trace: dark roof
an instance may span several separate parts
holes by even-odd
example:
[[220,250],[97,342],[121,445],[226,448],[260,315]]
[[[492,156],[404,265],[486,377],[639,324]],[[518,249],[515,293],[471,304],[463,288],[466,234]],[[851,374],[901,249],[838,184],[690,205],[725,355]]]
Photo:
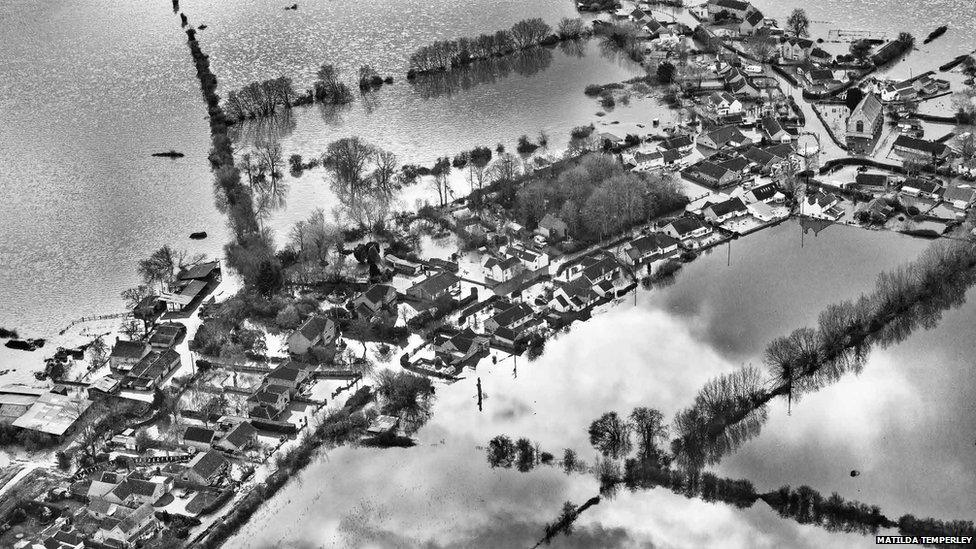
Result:
[[215,436],[215,432],[210,429],[197,426],[189,426],[184,433],[183,437],[184,441],[205,443],[210,444]]
[[945,144],[915,138],[907,135],[899,135],[894,144],[894,147],[901,147],[929,154],[942,155],[948,148]]
[[810,52],[811,57],[815,57],[825,59],[830,59],[831,55],[824,50],[818,47],[814,47]]
[[127,478],[112,490],[112,494],[124,501],[130,495],[152,496],[156,488],[156,484],[147,480],[132,478]]
[[582,275],[591,281],[619,268],[619,263],[611,257],[604,256],[596,262],[592,263],[583,270]]
[[754,163],[762,167],[768,165],[776,159],[776,156],[760,149],[755,147],[751,147],[742,154],[744,156]]
[[728,126],[723,126],[707,133],[708,138],[712,140],[715,144],[721,147],[732,141],[740,143],[745,137],[737,127],[733,125],[726,125]]
[[779,121],[775,118],[770,116],[765,116],[767,117],[762,118],[761,123],[763,129],[766,134],[771,138],[776,135],[783,131],[783,128]]
[[383,284],[374,284],[364,292],[363,297],[370,302],[375,304],[379,304],[396,296],[396,289],[391,286]]
[[755,198],[760,201],[765,200],[772,197],[776,194],[777,190],[774,184],[769,183],[754,188],[750,191]]
[[828,69],[812,69],[809,71],[810,79],[813,81],[818,81],[829,80],[833,79],[833,72]]
[[670,224],[679,235],[683,235],[688,234],[705,226],[701,221],[696,218],[690,217],[681,217],[672,220]]
[[312,315],[296,330],[303,335],[307,340],[312,341],[321,336],[332,321],[330,318],[319,315]]
[[779,144],[763,148],[762,150],[779,158],[786,159],[795,153],[795,150],[792,144],[786,143]]
[[129,373],[129,377],[156,380],[170,372],[172,368],[180,362],[180,354],[172,348],[168,348],[161,352],[154,351],[149,353],[135,365]]
[[716,180],[719,180],[730,173],[730,170],[722,166],[706,160],[704,160],[695,165],[695,169],[700,173],[708,176]]
[[903,182],[903,187],[908,186],[919,190],[923,192],[933,193],[940,189],[941,185],[936,181],[930,179],[916,178],[908,178]]
[[418,282],[411,287],[408,291],[423,292],[435,295],[439,294],[447,290],[454,285],[460,280],[457,276],[451,273],[441,272]]
[[111,357],[116,358],[130,358],[137,359],[142,357],[146,352],[148,348],[148,345],[142,342],[121,340],[116,343],[112,350]]
[[686,147],[693,145],[694,141],[690,135],[684,135],[675,137],[661,141],[660,144],[661,147],[668,150]]
[[753,6],[748,2],[737,0],[715,0],[714,4],[720,7],[740,11],[747,11]]
[[859,185],[878,186],[882,187],[886,186],[889,177],[885,174],[876,174],[860,173],[856,175],[855,183]]
[[219,271],[220,267],[219,261],[212,261],[199,264],[188,268],[184,268],[176,277],[180,280],[201,280],[210,277],[212,272],[215,270]]
[[717,216],[723,216],[733,212],[746,211],[746,205],[737,197],[733,197],[723,202],[712,204],[706,208],[709,209]]
[[240,447],[244,445],[257,433],[257,429],[249,422],[245,421],[245,422],[240,423],[227,433],[222,440],[228,442],[236,447]]
[[533,310],[525,304],[518,304],[504,310],[501,312],[493,316],[492,319],[500,326],[508,326],[515,322],[533,314],[534,314]]
[[748,168],[751,163],[749,160],[741,156],[737,156],[730,159],[717,163],[722,167],[735,172],[740,172]]
[[662,233],[652,233],[631,241],[630,246],[641,256],[658,250],[662,250],[668,247],[677,245],[678,241],[669,235]]
[[195,462],[192,466],[192,470],[204,478],[208,479],[226,464],[227,460],[220,454],[214,451],[207,451],[194,459]]

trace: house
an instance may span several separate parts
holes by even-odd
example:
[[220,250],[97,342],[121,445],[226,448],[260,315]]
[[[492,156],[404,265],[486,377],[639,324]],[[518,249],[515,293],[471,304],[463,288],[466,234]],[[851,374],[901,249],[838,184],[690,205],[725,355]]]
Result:
[[158,387],[175,371],[181,366],[181,358],[178,352],[171,348],[167,348],[161,352],[157,351],[152,351],[144,357],[130,370],[123,380],[123,385],[127,388],[139,391],[151,391]]
[[504,309],[485,321],[485,330],[490,333],[494,333],[501,328],[507,328],[511,330],[515,330],[532,320],[535,312],[528,305],[522,304],[515,304]]
[[723,91],[721,92],[715,92],[710,95],[708,99],[708,105],[710,109],[718,115],[727,115],[742,112],[743,107],[741,102],[728,92]]
[[753,10],[739,23],[738,28],[739,34],[748,35],[755,33],[759,29],[765,26],[765,19],[763,14],[758,10]]
[[487,256],[482,260],[482,266],[485,278],[498,282],[504,282],[509,280],[521,272],[524,268],[521,262],[515,257],[507,255],[503,257]]
[[726,125],[710,131],[701,135],[698,141],[699,144],[712,149],[735,148],[752,144],[752,141],[741,132],[737,126],[731,125]]
[[211,449],[213,442],[216,437],[216,433],[212,429],[192,425],[187,427],[183,434],[183,444],[204,451]]
[[106,502],[123,505],[129,507],[135,507],[145,504],[153,504],[172,489],[173,482],[171,478],[163,476],[155,477],[149,480],[131,474],[122,480],[110,491],[99,498]]
[[728,159],[715,162],[714,163],[734,173],[740,177],[750,173],[753,165],[752,162],[743,156],[736,155]]
[[633,265],[639,265],[645,262],[664,258],[664,257],[677,251],[679,243],[677,239],[664,233],[652,233],[633,240],[626,246],[624,250]]
[[855,177],[855,183],[858,189],[869,191],[877,191],[882,192],[887,190],[889,177],[885,174],[859,173]]
[[771,116],[766,116],[761,119],[760,123],[764,136],[771,142],[787,143],[792,140],[792,136],[787,132],[785,130],[777,119]]
[[735,96],[749,98],[757,98],[761,95],[759,91],[739,69],[733,68],[728,71],[724,77],[724,82],[727,90]]
[[391,286],[383,284],[374,284],[368,288],[365,292],[355,297],[352,302],[354,308],[361,316],[372,317],[381,313],[395,313],[398,295],[396,289]]
[[308,352],[310,348],[317,346],[330,346],[338,336],[336,323],[331,318],[313,314],[297,329],[287,338],[287,345],[290,353],[296,355],[302,355]]
[[757,168],[760,173],[767,175],[774,172],[779,165],[781,160],[774,155],[756,147],[751,147],[743,152],[743,156],[747,159]]
[[594,253],[563,264],[559,267],[555,275],[556,279],[565,282],[573,281],[581,278],[592,286],[603,280],[611,280],[619,268],[619,264],[612,257],[598,253]]
[[832,221],[836,221],[843,215],[843,211],[837,207],[839,200],[835,195],[820,190],[807,196],[801,203],[801,215],[825,219]]
[[157,325],[154,329],[149,338],[149,343],[152,348],[158,350],[168,349],[176,346],[182,340],[186,333],[186,326],[179,323],[168,322]]
[[611,132],[599,132],[598,137],[602,146],[607,147],[621,147],[626,144],[626,140]]
[[935,142],[916,138],[906,135],[900,135],[896,138],[892,150],[904,158],[938,163],[949,157],[951,153],[951,149],[943,143]]
[[900,190],[900,194],[920,198],[938,199],[942,188],[941,184],[937,180],[914,177],[910,177],[904,181]]
[[553,298],[549,301],[549,306],[556,311],[564,313],[573,312],[578,312],[596,303],[601,298],[592,285],[583,280],[578,279],[574,281],[558,285],[553,294]]
[[214,485],[228,468],[229,464],[226,458],[216,451],[210,450],[209,451],[201,452],[188,462],[184,468],[182,478],[185,481],[200,485]]
[[230,452],[237,453],[245,450],[257,441],[257,429],[248,421],[243,421],[235,426],[215,444],[217,448]]
[[423,266],[417,262],[401,258],[391,254],[385,255],[385,260],[392,265],[396,272],[409,276],[415,276],[423,270]]
[[454,365],[465,361],[476,355],[487,347],[489,339],[476,333],[469,328],[452,336],[437,334],[433,345],[436,355],[448,364]]
[[787,61],[801,61],[809,57],[814,46],[814,42],[810,40],[801,38],[790,37],[783,40],[780,44],[779,51],[781,58]]
[[762,202],[755,202],[747,204],[747,213],[756,219],[763,222],[768,222],[780,217],[787,215],[788,214],[777,215],[775,211],[766,203]]
[[538,233],[551,240],[559,240],[567,237],[568,226],[564,221],[548,212],[539,223],[537,230]]
[[690,175],[692,179],[699,181],[703,184],[713,188],[719,189],[736,184],[739,180],[739,175],[732,171],[718,164],[704,160],[681,172]]
[[82,395],[64,395],[52,392],[48,392],[40,395],[27,410],[24,414],[11,423],[18,428],[46,433],[57,437],[61,437],[69,432],[78,420],[93,403]]
[[743,201],[736,196],[725,201],[712,204],[704,208],[703,213],[707,219],[715,223],[722,223],[731,218],[747,214],[747,209]]
[[832,59],[832,55],[824,50],[818,47],[813,47],[810,52],[809,56],[811,61],[824,65],[831,63]]
[[115,344],[109,357],[109,363],[111,371],[115,373],[126,373],[151,351],[151,346],[143,342],[119,340]]
[[681,241],[686,241],[690,239],[704,237],[712,232],[712,228],[693,217],[682,217],[674,219],[663,228],[663,232],[668,235]]
[[639,8],[635,8],[627,17],[632,21],[640,23],[647,21],[650,17],[648,14]]
[[418,300],[433,301],[443,298],[459,294],[460,292],[460,279],[452,273],[441,272],[417,282],[406,290],[406,295]]
[[548,255],[544,252],[538,252],[531,250],[519,245],[508,245],[504,252],[517,259],[526,269],[534,271],[541,269],[549,265],[550,259]]
[[187,282],[180,282],[169,285],[167,290],[160,293],[159,300],[165,303],[167,310],[175,312],[185,311],[192,308],[193,304],[200,301],[206,293],[208,283],[203,280],[191,280]]
[[755,9],[749,2],[737,0],[709,0],[707,7],[707,11],[710,18],[714,21],[721,18],[720,14],[724,13],[735,18],[737,20],[742,20],[747,17],[750,12]]
[[806,79],[811,86],[826,85],[835,80],[834,79],[833,71],[823,68],[815,68],[803,72]]
[[[677,150],[683,155],[690,154],[693,150],[695,145],[694,138],[690,135],[682,135],[680,136],[674,137],[658,142],[658,148],[662,153],[668,151]],[[741,111],[741,103],[739,103],[740,109]]]
[[108,494],[125,479],[121,474],[111,471],[102,471],[95,473],[85,494],[90,500],[96,500],[104,498]]
[[867,93],[852,111],[847,121],[846,128],[846,143],[851,152],[868,153],[874,147],[881,130],[884,119],[882,103],[874,93]]
[[755,203],[760,202],[768,204],[781,202],[786,198],[777,188],[774,184],[768,183],[749,189],[744,195],[744,201],[747,203]]
[[220,261],[215,261],[200,263],[196,265],[183,268],[177,275],[177,280],[184,282],[197,281],[201,281],[205,283],[218,282],[221,280],[221,272]]
[[98,531],[94,534],[93,539],[104,546],[128,548],[135,547],[138,541],[144,537],[151,537],[151,533],[159,527],[159,522],[155,515],[154,510],[151,504],[146,503],[141,505],[130,512],[120,521],[109,520],[101,523]]
[[272,385],[288,387],[290,395],[294,395],[302,383],[310,377],[311,373],[311,366],[292,360],[288,360],[278,366],[265,376],[264,383],[268,385]]
[[944,202],[957,209],[966,209],[976,203],[976,188],[969,184],[954,184],[947,188],[943,196]]
[[19,543],[13,547],[20,547],[24,549],[84,549],[86,546],[86,537],[81,532],[73,530],[72,526],[62,522],[65,519],[57,519],[55,523],[48,527],[38,534],[37,541],[29,545],[21,546]]
[[657,151],[649,153],[638,151],[632,154],[622,156],[625,163],[631,167],[632,171],[638,172],[642,172],[664,167],[665,163],[664,154]]
[[265,385],[254,394],[248,397],[247,401],[250,417],[262,419],[276,419],[286,409],[290,402],[291,391],[288,387],[277,385]]

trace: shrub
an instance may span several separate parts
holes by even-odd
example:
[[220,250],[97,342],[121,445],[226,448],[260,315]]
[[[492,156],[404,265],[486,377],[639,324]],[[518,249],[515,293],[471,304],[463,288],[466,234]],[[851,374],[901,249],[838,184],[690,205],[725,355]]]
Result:
[[522,135],[518,140],[517,146],[516,148],[517,152],[524,154],[528,154],[533,152],[540,146],[532,142],[527,135]]
[[591,135],[595,129],[593,125],[592,124],[584,126],[577,126],[572,129],[570,134],[572,138],[577,139],[583,139]]
[[616,102],[612,93],[610,90],[604,90],[599,94],[601,106],[607,109],[613,108],[615,106]]

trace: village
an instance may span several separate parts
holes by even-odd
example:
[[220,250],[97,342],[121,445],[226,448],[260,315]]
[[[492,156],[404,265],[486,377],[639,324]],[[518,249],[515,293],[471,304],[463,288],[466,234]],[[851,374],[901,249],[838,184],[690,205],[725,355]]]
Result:
[[[294,462],[292,457],[308,448],[308,433],[343,427],[342,440],[380,445],[407,444],[424,417],[410,407],[463,376],[477,376],[478,364],[540,355],[548,338],[627,299],[628,294],[672,280],[684,264],[718,246],[795,217],[930,238],[955,237],[976,202],[976,150],[972,133],[955,134],[955,112],[934,112],[926,106],[972,81],[973,58],[959,61],[945,78],[933,70],[900,82],[878,77],[876,69],[910,50],[909,37],[857,37],[842,44],[809,37],[800,21],[782,26],[741,0],[715,0],[688,9],[689,22],[658,20],[651,4],[613,8],[604,24],[637,27],[645,62],[673,67],[672,88],[685,115],[682,123],[663,127],[648,119],[646,135],[616,135],[610,126],[597,127],[588,150],[516,177],[510,186],[489,185],[468,197],[400,219],[385,239],[365,237],[343,244],[357,248],[309,279],[290,279],[278,294],[250,298],[224,259],[169,263],[162,275],[132,300],[119,329],[76,348],[60,349],[48,362],[46,389],[16,385],[0,386],[0,419],[4,440],[38,452],[34,466],[22,462],[2,469],[0,546],[19,548],[178,547],[202,541],[230,522],[236,507]],[[547,194],[540,209],[517,191],[541,183],[563,184],[568,174],[609,174],[654,190],[609,199],[605,207],[621,219],[592,230]],[[378,384],[379,372],[393,370],[426,380],[406,386]],[[423,236],[413,246],[404,244],[418,227]],[[410,404],[397,403],[401,392],[409,392]]]

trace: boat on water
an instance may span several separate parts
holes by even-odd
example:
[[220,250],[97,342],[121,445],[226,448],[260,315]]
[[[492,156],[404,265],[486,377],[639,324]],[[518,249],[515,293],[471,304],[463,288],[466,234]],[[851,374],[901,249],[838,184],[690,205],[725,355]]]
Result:
[[195,240],[199,240],[204,239],[208,236],[206,231],[200,231],[198,232],[194,232],[189,235],[189,238]]
[[155,157],[178,158],[184,157],[184,154],[180,152],[173,150],[168,151],[152,153],[151,156]]
[[941,36],[950,28],[946,25],[944,25],[939,27],[932,32],[927,36],[923,42],[925,44],[929,43]]

